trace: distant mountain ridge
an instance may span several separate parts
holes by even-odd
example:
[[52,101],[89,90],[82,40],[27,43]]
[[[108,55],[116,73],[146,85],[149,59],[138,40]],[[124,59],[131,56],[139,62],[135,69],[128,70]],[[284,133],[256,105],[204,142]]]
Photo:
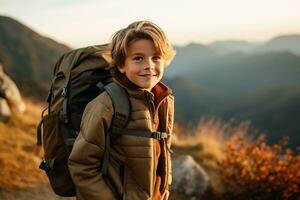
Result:
[[219,54],[225,54],[235,52],[240,52],[249,53],[253,52],[258,45],[258,44],[245,41],[231,40],[227,40],[229,41],[217,41],[210,44],[208,46],[215,50],[216,53]]
[[286,36],[278,36],[264,43],[252,43],[244,41],[221,41],[212,43],[208,45],[193,43],[187,46],[175,47],[177,54],[170,67],[166,69],[166,75],[169,79],[168,84],[174,89],[175,103],[177,118],[185,123],[192,122],[196,124],[202,116],[220,116],[224,120],[234,119],[237,121],[251,120],[253,126],[269,134],[269,141],[275,143],[279,141],[283,135],[287,135],[291,137],[291,145],[294,147],[300,144],[298,120],[300,116],[300,35],[288,35]]
[[244,41],[231,40],[225,41],[220,41],[214,42],[208,45],[207,46],[215,50],[216,53],[220,53],[223,54],[235,52],[251,53],[268,52],[272,52],[289,51],[297,55],[300,55],[300,35],[294,34],[292,35],[284,35],[278,36],[267,41],[262,43],[256,43]]
[[260,51],[289,51],[297,55],[300,55],[300,35],[299,35],[293,34],[295,35],[285,35],[276,37],[267,42],[262,46],[260,47]]
[[276,37],[270,40],[263,43],[253,43],[245,41],[235,40],[221,41],[217,41],[206,45],[198,43],[191,43],[185,46],[175,46],[177,53],[175,58],[171,65],[171,67],[166,70],[167,74],[166,75],[170,77],[173,77],[180,74],[185,71],[188,71],[194,68],[200,68],[225,57],[243,57],[252,54],[254,55],[270,53],[289,52],[298,56],[300,56],[300,35],[295,34],[293,35],[285,35]]
[[0,16],[0,61],[4,66],[7,72],[15,81],[22,91],[25,94],[33,96],[45,96],[46,92],[49,88],[50,81],[50,77],[52,77],[53,67],[58,58],[65,52],[71,49],[65,45],[60,44],[49,38],[42,36],[19,22],[11,18],[3,16]]

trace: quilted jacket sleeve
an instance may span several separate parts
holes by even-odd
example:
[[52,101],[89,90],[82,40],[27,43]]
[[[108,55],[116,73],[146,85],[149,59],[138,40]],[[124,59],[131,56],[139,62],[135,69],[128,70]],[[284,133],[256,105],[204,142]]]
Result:
[[115,199],[110,189],[104,180],[100,171],[101,167],[101,159],[103,155],[105,147],[105,133],[108,129],[110,125],[113,113],[111,101],[106,98],[106,102],[103,94],[102,99],[98,97],[89,103],[86,108],[82,117],[80,133],[75,142],[68,163],[71,176],[76,187],[76,195],[78,200],[106,200]]

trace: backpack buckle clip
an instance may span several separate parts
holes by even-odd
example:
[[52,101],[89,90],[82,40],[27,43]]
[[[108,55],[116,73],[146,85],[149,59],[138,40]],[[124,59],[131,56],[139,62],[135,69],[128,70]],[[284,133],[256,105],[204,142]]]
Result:
[[167,133],[163,132],[152,132],[152,137],[159,140],[166,138],[167,138]]
[[62,97],[66,97],[67,95],[67,93],[68,91],[66,86],[65,85],[62,89],[62,94],[61,92]]
[[42,160],[42,162],[40,164],[39,168],[47,172],[51,171],[52,169],[53,171],[54,160],[56,159],[51,159],[50,161]]

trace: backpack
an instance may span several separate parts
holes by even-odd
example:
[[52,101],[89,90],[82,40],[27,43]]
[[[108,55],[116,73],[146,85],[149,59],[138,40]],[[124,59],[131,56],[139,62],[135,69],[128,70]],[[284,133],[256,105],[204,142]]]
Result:
[[[44,170],[48,177],[51,186],[54,192],[58,195],[66,197],[75,196],[76,191],[68,169],[68,158],[80,129],[81,118],[86,105],[103,91],[106,90],[110,96],[112,100],[114,108],[114,113],[111,127],[115,133],[126,127],[130,113],[130,105],[127,93],[122,87],[112,81],[111,73],[107,69],[109,61],[106,55],[107,49],[107,45],[99,45],[73,50],[62,55],[55,65],[51,87],[47,99],[48,107],[43,110],[41,120],[37,129],[37,145],[43,145],[44,153],[44,157],[40,165],[40,169]],[[110,137],[106,137],[106,147],[103,160],[103,165],[101,171],[105,176],[109,159]],[[45,111],[48,110],[48,114],[44,116]],[[112,140],[117,137],[112,137]]]

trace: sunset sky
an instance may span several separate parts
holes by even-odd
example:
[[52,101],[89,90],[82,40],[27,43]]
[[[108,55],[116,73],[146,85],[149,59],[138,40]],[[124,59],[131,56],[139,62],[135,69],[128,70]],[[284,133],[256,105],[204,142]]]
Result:
[[39,33],[66,44],[72,47],[77,47],[107,42],[112,34],[119,29],[124,27],[136,20],[147,19],[153,21],[163,28],[173,44],[180,45],[184,45],[191,42],[197,42],[206,44],[218,40],[245,40],[255,42],[260,42],[270,39],[275,36],[285,34],[300,34],[300,0],[228,0],[224,1],[218,0],[153,0],[149,1],[133,0],[26,0],[0,0],[0,15],[10,16],[22,22]]

